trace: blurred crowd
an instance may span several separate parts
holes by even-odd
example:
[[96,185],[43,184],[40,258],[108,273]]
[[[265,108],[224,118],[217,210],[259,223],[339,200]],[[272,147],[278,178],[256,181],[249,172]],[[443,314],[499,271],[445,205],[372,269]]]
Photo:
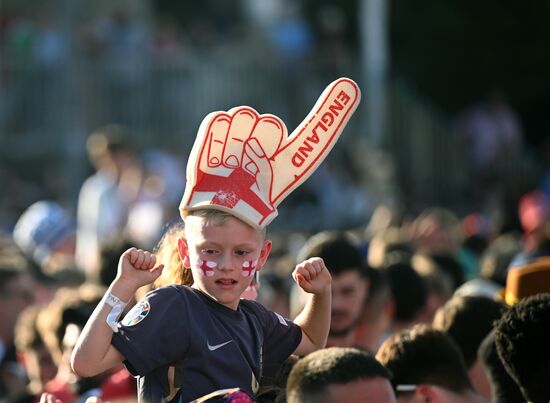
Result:
[[[255,299],[285,317],[293,318],[301,309],[304,298],[289,276],[296,263],[315,255],[323,258],[332,276],[332,313],[328,347],[351,348],[337,352],[329,348],[327,354],[337,362],[362,351],[385,366],[377,374],[392,383],[391,393],[403,399],[426,393],[438,395],[463,394],[464,401],[543,401],[531,396],[549,396],[547,387],[533,392],[533,380],[548,376],[545,342],[550,321],[535,319],[550,315],[550,197],[539,188],[524,194],[516,208],[519,229],[504,228],[479,212],[462,217],[444,207],[430,207],[416,215],[380,204],[363,225],[335,231],[274,231],[268,234],[275,244],[267,265],[243,297]],[[0,398],[11,402],[36,402],[44,392],[66,403],[84,401],[91,396],[108,401],[135,401],[135,381],[122,366],[93,378],[80,378],[71,371],[68,358],[80,331],[116,275],[119,257],[130,245],[155,251],[160,261],[173,266],[182,264],[173,260],[181,226],[177,205],[185,184],[181,166],[166,154],[150,152],[146,169],[139,166],[123,126],[109,125],[89,135],[86,149],[96,171],[81,185],[75,217],[54,200],[39,200],[29,206],[18,219],[12,232],[2,233],[0,256],[0,354]],[[261,401],[276,401],[305,402],[300,384],[309,372],[293,374],[309,361],[292,358],[277,379],[267,379],[257,398]],[[184,283],[184,278],[162,278],[136,295],[136,301],[152,288],[173,283]]]
[[[387,181],[386,188],[395,186],[388,160],[371,153],[358,160],[353,148],[338,148],[306,183],[288,199],[268,235],[274,246],[269,261],[244,295],[291,319],[300,311],[304,299],[289,275],[297,262],[312,256],[322,256],[332,275],[332,314],[328,348],[306,357],[289,359],[276,378],[263,380],[257,401],[292,403],[322,401],[320,396],[335,396],[333,401],[354,401],[336,386],[365,380],[363,393],[382,396],[379,401],[545,402],[550,400],[548,339],[550,332],[550,169],[542,168],[530,184],[522,183],[509,167],[526,156],[521,122],[500,94],[493,94],[487,103],[471,108],[456,124],[469,151],[466,192],[473,208],[459,211],[437,205],[412,208],[401,201],[408,195],[392,190],[390,198],[381,198],[368,184]],[[32,181],[7,166],[0,166],[0,260],[0,402],[61,401],[65,403],[90,401],[136,402],[136,382],[122,366],[92,378],[79,378],[70,368],[69,357],[84,324],[115,277],[120,255],[131,246],[154,251],[162,262],[173,265],[175,239],[181,227],[178,207],[185,185],[185,147],[138,147],[130,127],[152,115],[166,116],[158,131],[181,127],[186,136],[204,111],[193,108],[187,95],[192,85],[206,88],[227,85],[238,87],[247,75],[235,74],[212,82],[216,75],[203,75],[204,82],[193,82],[162,67],[186,66],[204,70],[213,54],[238,66],[244,60],[253,67],[260,55],[271,55],[265,62],[278,66],[272,80],[288,87],[281,99],[266,97],[266,86],[247,86],[247,99],[259,101],[263,112],[279,110],[284,121],[299,122],[312,89],[296,67],[314,53],[322,63],[318,78],[327,83],[350,68],[352,55],[345,44],[346,17],[329,6],[319,13],[316,34],[294,6],[273,9],[248,0],[246,8],[258,25],[228,24],[226,9],[193,20],[184,34],[168,15],[150,31],[120,9],[81,24],[76,50],[67,42],[66,27],[48,12],[35,19],[18,16],[2,23],[2,82],[8,84],[0,88],[0,119],[6,143],[18,134],[60,127],[58,104],[52,102],[74,51],[87,55],[104,74],[95,90],[109,102],[91,105],[87,123],[118,122],[93,129],[85,141],[85,164],[91,172],[72,197],[65,180],[79,175],[62,168],[41,167],[42,182]],[[159,79],[147,104],[140,104],[135,92],[146,73],[144,58],[154,58]],[[181,278],[163,278],[135,296],[135,302],[152,288],[185,280]],[[234,51],[247,40],[250,49],[269,48],[265,53]],[[208,98],[205,94],[202,103],[222,106],[226,100]],[[43,121],[28,114],[40,109]]]

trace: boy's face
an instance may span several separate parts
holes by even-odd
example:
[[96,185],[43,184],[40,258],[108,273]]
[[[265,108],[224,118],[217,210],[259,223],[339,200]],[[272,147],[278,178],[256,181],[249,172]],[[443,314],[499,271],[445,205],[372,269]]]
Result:
[[260,232],[234,217],[229,217],[224,222],[207,223],[203,217],[191,216],[186,219],[185,239],[180,239],[178,246],[185,268],[191,267],[194,281],[193,286],[221,304],[233,309],[237,308],[242,294],[252,281],[255,271],[259,271],[264,264],[271,249],[271,241],[263,241],[263,237]]

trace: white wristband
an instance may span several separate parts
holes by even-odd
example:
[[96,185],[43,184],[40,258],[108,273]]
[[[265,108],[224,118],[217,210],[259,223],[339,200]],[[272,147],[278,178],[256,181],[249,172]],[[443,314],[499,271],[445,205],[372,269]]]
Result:
[[117,333],[121,325],[118,321],[121,314],[128,303],[124,302],[114,295],[109,292],[104,296],[104,300],[106,304],[112,307],[110,312],[107,317],[106,322],[113,331],[113,332]]

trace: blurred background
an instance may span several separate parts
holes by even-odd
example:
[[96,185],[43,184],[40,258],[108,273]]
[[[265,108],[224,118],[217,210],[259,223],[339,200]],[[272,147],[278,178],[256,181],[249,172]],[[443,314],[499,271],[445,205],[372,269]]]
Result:
[[[0,0],[0,359],[0,402],[35,402],[44,390],[67,403],[82,401],[99,390],[104,401],[135,401],[135,380],[121,367],[92,378],[80,378],[71,371],[68,359],[82,327],[116,275],[120,255],[131,246],[152,250],[167,269],[156,284],[138,291],[136,301],[154,286],[191,283],[175,247],[182,231],[178,208],[184,189],[187,158],[202,119],[211,111],[224,111],[243,104],[280,117],[291,132],[309,112],[326,86],[342,75],[354,79],[362,90],[362,101],[337,144],[317,171],[283,202],[269,232],[274,245],[268,262],[243,295],[291,319],[298,313],[303,302],[289,272],[315,242],[334,239],[322,229],[346,234],[348,246],[333,252],[337,263],[352,261],[355,296],[338,308],[345,319],[346,343],[375,351],[386,335],[417,323],[431,323],[436,313],[454,295],[480,295],[506,303],[549,290],[547,259],[533,276],[530,262],[550,256],[550,61],[550,2],[383,0],[94,0]],[[341,302],[349,279],[342,283],[333,275],[333,293]],[[470,329],[484,329],[476,306],[476,322],[465,325]]]
[[504,217],[505,225],[517,225],[516,213],[518,198],[531,188],[548,186],[549,124],[545,114],[550,103],[549,3],[448,1],[322,0],[158,1],[2,0],[0,10],[0,227],[10,233],[23,210],[37,200],[50,198],[76,214],[77,198],[83,182],[94,170],[85,147],[88,135],[108,124],[124,125],[140,166],[133,188],[143,186],[148,173],[160,174],[167,203],[176,207],[184,187],[184,166],[199,124],[207,113],[243,104],[282,117],[290,131],[305,117],[326,85],[342,75],[355,79],[363,90],[363,100],[338,145],[320,170],[285,203],[273,228],[311,230],[357,227],[366,223],[380,203],[413,215],[432,205],[447,207],[462,217],[474,211]]

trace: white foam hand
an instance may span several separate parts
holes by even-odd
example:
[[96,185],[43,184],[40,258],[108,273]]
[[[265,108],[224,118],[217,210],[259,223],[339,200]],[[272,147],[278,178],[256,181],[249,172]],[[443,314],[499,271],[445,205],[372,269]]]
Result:
[[285,125],[278,117],[268,114],[259,115],[254,109],[246,106],[234,108],[227,112],[212,112],[201,123],[187,166],[187,185],[180,207],[184,218],[188,210],[204,207],[213,207],[225,210],[253,225],[263,227],[273,220],[277,214],[277,207],[285,197],[310,176],[324,159],[339,137],[360,100],[360,92],[356,83],[347,78],[340,78],[329,85],[321,95],[312,110],[299,126],[289,136]]

